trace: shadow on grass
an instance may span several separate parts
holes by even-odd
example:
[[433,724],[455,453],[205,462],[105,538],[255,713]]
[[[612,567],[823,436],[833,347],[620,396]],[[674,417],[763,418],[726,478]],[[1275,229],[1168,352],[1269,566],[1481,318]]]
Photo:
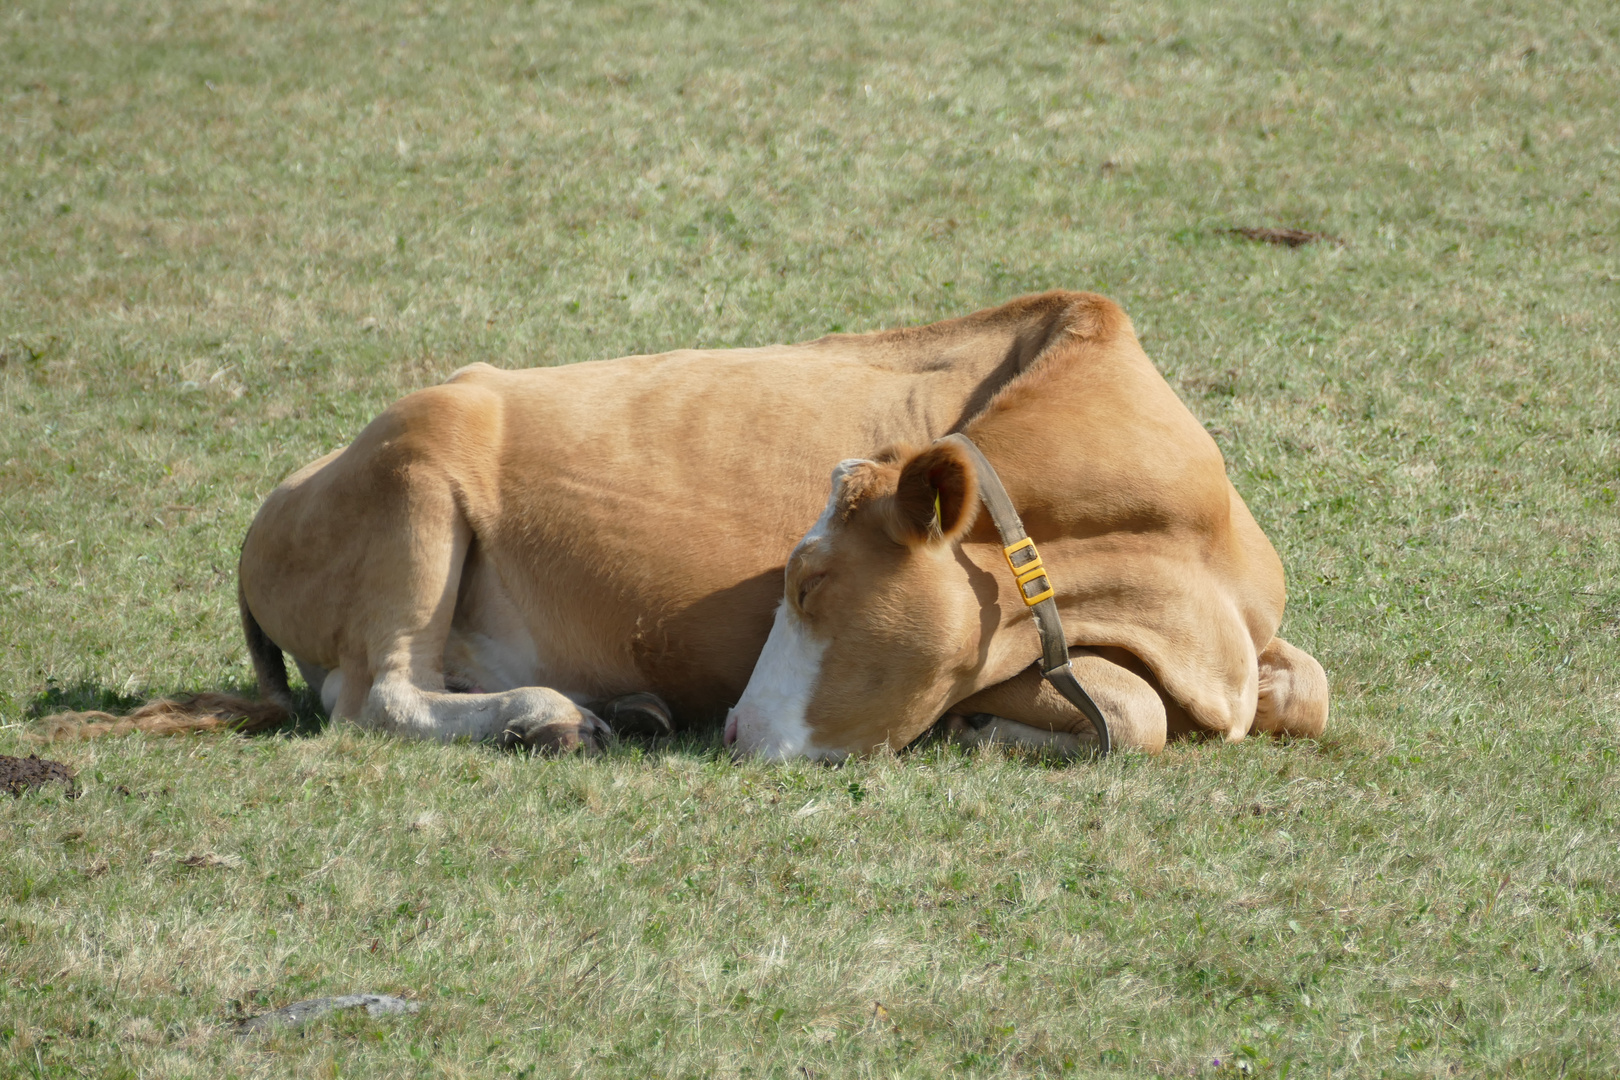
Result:
[[[655,763],[670,759],[710,762],[732,762],[731,751],[724,746],[721,723],[695,725],[668,737],[648,738],[629,736],[616,738],[603,750],[603,758]],[[950,742],[938,728],[929,730],[897,754],[903,760],[936,765],[966,765],[981,756],[1011,758],[1033,768],[1056,770],[1096,766],[1102,763],[1088,757],[1069,758],[1044,750],[1002,746],[987,750],[975,750]],[[87,679],[64,687],[48,679],[46,689],[29,700],[24,716],[34,722],[57,713],[98,711],[121,717],[153,698],[127,694]],[[293,688],[294,710],[287,722],[249,737],[309,738],[320,734],[332,723],[322,710],[317,693],[303,685]],[[218,692],[255,699],[256,686],[233,680],[213,689]],[[1130,767],[1141,755],[1124,753],[1109,760],[1115,767]],[[491,754],[529,753],[502,748],[490,741],[479,746]],[[824,761],[812,763],[829,770],[836,770],[845,763]],[[184,698],[195,691],[178,691],[171,696]]]
[[[943,737],[942,730],[931,729],[894,755],[900,761],[938,767],[961,768],[996,760],[1011,760],[1032,768],[1054,771],[1104,767],[1104,762],[1088,755],[1069,757],[1040,748],[1023,748],[1012,745],[979,748],[967,747]],[[731,751],[723,744],[722,727],[716,723],[683,730],[673,736],[654,738],[620,737],[603,751],[602,759],[654,763],[670,760],[734,764]],[[829,771],[873,761],[875,756],[837,761],[802,759],[785,764]],[[1119,753],[1107,759],[1107,767],[1124,771],[1141,766],[1151,759],[1139,753]],[[491,753],[506,753],[492,744],[484,744]]]
[[[24,710],[28,721],[36,721],[58,713],[99,711],[120,717],[151,700],[149,696],[127,694],[90,680],[82,680],[66,687],[48,679],[45,690],[35,695]],[[277,727],[257,733],[256,737],[279,736],[304,738],[319,734],[330,722],[321,709],[318,696],[308,687],[300,686],[293,690],[294,709],[288,720]],[[234,681],[210,690],[251,699],[257,697],[256,685]],[[196,691],[179,691],[170,696],[183,698]]]
[[[65,686],[51,679],[44,690],[32,697],[25,708],[24,717],[32,723],[63,712],[102,712],[121,717],[161,695],[183,699],[199,691],[182,689],[167,695],[127,694],[89,679]],[[669,757],[708,759],[730,756],[722,742],[720,726],[713,725],[659,739],[619,738],[604,751],[609,756],[638,756],[653,760]],[[277,727],[249,736],[303,738],[317,736],[332,723],[321,707],[318,695],[306,685],[293,687],[294,711],[289,719]],[[232,680],[209,690],[251,699],[258,697],[255,684]],[[487,741],[480,746],[494,754],[513,753]]]

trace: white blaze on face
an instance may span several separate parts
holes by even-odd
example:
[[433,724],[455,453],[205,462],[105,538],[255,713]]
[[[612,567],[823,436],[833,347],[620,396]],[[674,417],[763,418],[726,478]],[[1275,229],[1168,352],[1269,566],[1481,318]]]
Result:
[[815,755],[806,715],[810,696],[819,677],[827,643],[814,639],[785,600],[777,608],[772,630],[741,699],[728,718],[726,736],[736,752],[778,760]]
[[[741,699],[728,716],[724,739],[738,753],[780,760],[797,757],[843,757],[842,753],[821,752],[811,745],[811,731],[805,719],[810,698],[819,677],[828,642],[814,638],[793,606],[784,600],[777,607],[771,632]],[[852,458],[839,463],[832,473],[830,494],[824,512],[794,550],[794,555],[825,537],[838,501],[846,473],[863,462]]]

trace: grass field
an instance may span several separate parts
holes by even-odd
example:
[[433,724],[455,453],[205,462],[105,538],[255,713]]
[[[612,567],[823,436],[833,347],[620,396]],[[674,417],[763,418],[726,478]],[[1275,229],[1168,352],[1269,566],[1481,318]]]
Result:
[[[346,440],[384,404],[473,360],[532,366],[676,347],[755,344],[934,320],[1059,285],[1107,292],[1131,312],[1148,351],[1226,451],[1233,478],[1285,560],[1293,596],[1284,630],[1330,671],[1336,710],[1321,743],[1210,745],[1068,767],[934,749],[832,769],[731,764],[711,738],[565,761],[388,741],[342,725],[290,738],[114,739],[47,750],[79,770],[84,795],[0,798],[0,1076],[320,1075],[734,1077],[1138,1075],[1596,1077],[1620,1075],[1620,513],[1620,11],[1608,3],[845,4],[484,4],[12,0],[0,16],[0,753],[28,753],[31,721],[52,710],[249,683],[233,602],[236,548],[257,503],[286,472]],[[306,997],[362,991],[404,994],[426,1006],[403,1020],[338,1019],[251,1044],[221,1033],[229,1019]],[[1248,243],[1225,230],[1254,224],[1324,229],[1345,242],[1287,249]]]

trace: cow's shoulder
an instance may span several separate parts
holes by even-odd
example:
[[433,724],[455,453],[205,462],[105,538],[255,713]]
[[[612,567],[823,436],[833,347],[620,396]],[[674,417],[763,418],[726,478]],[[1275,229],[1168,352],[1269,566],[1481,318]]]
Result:
[[475,362],[464,366],[451,373],[444,381],[445,385],[461,383],[472,383],[488,381],[493,377],[497,377],[501,374],[501,370],[487,363],[481,362]]

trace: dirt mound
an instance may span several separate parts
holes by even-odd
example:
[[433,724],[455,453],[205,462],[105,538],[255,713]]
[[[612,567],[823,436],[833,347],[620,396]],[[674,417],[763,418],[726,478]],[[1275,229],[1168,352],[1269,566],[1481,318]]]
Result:
[[0,754],[0,789],[15,797],[51,782],[60,782],[65,784],[69,798],[76,798],[80,793],[72,770],[58,761],[41,759],[36,755],[23,758]]

